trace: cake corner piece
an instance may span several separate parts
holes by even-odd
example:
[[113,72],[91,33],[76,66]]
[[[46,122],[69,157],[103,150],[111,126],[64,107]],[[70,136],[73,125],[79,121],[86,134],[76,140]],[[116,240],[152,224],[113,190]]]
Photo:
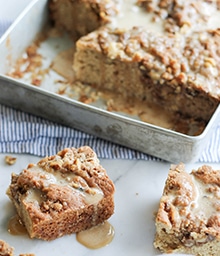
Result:
[[220,171],[213,170],[210,166],[204,165],[195,170],[190,173],[185,170],[185,165],[181,163],[177,165],[171,165],[164,189],[161,199],[155,222],[156,226],[156,233],[154,243],[154,247],[165,253],[183,253],[201,256],[215,256],[219,255],[220,247],[220,206],[219,202],[220,184]]
[[30,238],[36,238],[49,241],[68,234],[76,233],[100,224],[110,218],[114,211],[114,194],[115,188],[113,183],[108,176],[106,171],[101,165],[96,153],[89,146],[85,146],[78,148],[66,148],[60,151],[55,155],[43,158],[36,164],[29,164],[28,167],[18,174],[12,174],[11,183],[7,192],[9,197],[14,205],[21,220],[26,228]]

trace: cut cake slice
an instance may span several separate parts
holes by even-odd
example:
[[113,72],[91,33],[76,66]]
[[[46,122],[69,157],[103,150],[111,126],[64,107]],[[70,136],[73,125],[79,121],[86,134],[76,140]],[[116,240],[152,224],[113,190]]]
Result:
[[205,165],[190,173],[186,172],[184,164],[180,163],[179,165],[172,165],[167,178],[156,218],[156,234],[154,244],[155,247],[166,253],[185,253],[200,256],[215,256],[219,255],[220,249],[220,171],[213,170],[210,166]]
[[64,235],[82,231],[88,229],[105,221],[114,213],[114,184],[107,175],[106,171],[100,164],[96,154],[89,146],[84,146],[79,148],[66,148],[55,155],[43,158],[36,164],[31,164],[19,174],[12,174],[11,183],[7,192],[16,209],[18,214],[26,228],[30,237],[46,240],[52,240]]

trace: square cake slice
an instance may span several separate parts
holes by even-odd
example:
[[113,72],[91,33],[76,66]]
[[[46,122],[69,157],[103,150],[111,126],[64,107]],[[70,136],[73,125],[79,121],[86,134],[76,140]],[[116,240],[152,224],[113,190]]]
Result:
[[52,240],[64,235],[82,231],[88,229],[105,221],[114,213],[114,185],[108,176],[105,169],[101,166],[96,154],[89,146],[84,146],[79,148],[66,148],[59,152],[55,155],[43,158],[36,164],[31,164],[19,174],[12,174],[11,183],[7,192],[16,209],[18,214],[30,237],[46,240]]
[[200,256],[215,256],[219,255],[220,249],[220,171],[213,170],[210,166],[205,165],[189,173],[185,169],[185,165],[181,163],[178,165],[172,165],[167,178],[156,218],[156,234],[154,244],[155,247],[166,253],[185,253]]

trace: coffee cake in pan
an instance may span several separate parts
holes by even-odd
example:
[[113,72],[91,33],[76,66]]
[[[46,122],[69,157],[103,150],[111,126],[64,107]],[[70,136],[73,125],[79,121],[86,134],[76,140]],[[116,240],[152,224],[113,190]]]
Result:
[[[220,101],[219,86],[220,64],[220,32],[211,16],[219,15],[219,1],[197,1],[187,0],[183,2],[178,0],[168,1],[147,1],[143,0],[133,1],[117,1],[111,0],[107,1],[63,0],[50,0],[50,10],[51,18],[57,28],[62,27],[70,33],[77,31],[79,39],[76,43],[76,52],[74,56],[73,68],[76,81],[103,91],[113,92],[117,98],[118,94],[126,100],[137,100],[147,107],[147,103],[153,103],[174,114],[178,114],[183,118],[193,118],[197,120],[202,120],[207,123],[216,109]],[[136,26],[136,19],[131,20],[128,12],[124,12],[133,8],[142,17],[139,26]],[[157,22],[161,27],[162,34],[152,30]],[[127,18],[128,25],[121,27],[123,17]],[[90,15],[93,15],[92,21],[90,21]],[[80,5],[80,11],[77,10]],[[138,11],[138,7],[142,12]]]

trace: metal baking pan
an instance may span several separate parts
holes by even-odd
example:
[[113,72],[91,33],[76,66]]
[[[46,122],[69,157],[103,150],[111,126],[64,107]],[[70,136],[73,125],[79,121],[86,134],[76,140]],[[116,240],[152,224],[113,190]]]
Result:
[[[140,151],[148,154],[174,163],[182,161],[185,162],[194,162],[198,160],[201,152],[207,144],[208,141],[220,115],[220,107],[218,107],[208,124],[200,135],[196,136],[190,136],[143,122],[120,114],[109,112],[99,107],[85,104],[71,98],[57,94],[54,89],[54,85],[52,79],[46,81],[46,87],[36,87],[27,82],[14,79],[5,75],[18,58],[31,43],[35,39],[37,34],[48,24],[48,13],[47,0],[34,0],[29,5],[2,37],[0,41],[0,89],[1,87],[0,100],[1,103],[60,123],[100,137],[105,139]],[[54,53],[52,49],[45,53],[49,59]]]

